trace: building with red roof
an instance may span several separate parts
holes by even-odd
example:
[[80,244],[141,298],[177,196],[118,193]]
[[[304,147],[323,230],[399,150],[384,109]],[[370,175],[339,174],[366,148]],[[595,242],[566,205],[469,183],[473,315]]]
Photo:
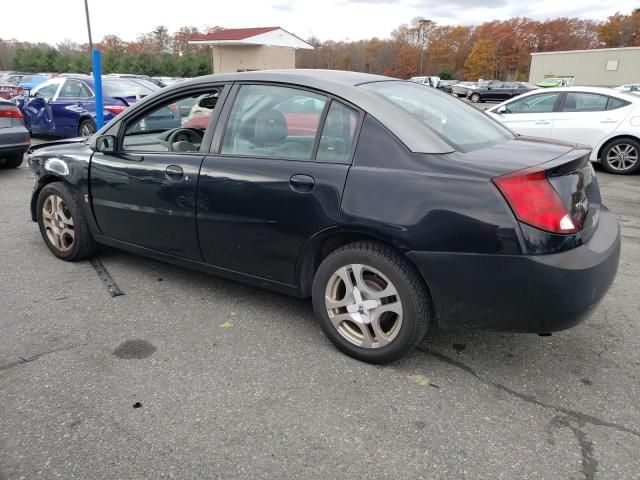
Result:
[[193,37],[189,42],[190,44],[211,46],[214,73],[226,73],[255,70],[272,69],[295,68],[295,49],[313,49],[311,45],[297,36],[279,27],[257,27],[255,28],[226,29]]

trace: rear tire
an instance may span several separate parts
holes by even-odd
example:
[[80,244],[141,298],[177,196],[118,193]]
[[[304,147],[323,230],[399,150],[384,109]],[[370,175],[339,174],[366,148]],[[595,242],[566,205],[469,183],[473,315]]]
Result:
[[312,291],[314,311],[323,331],[335,346],[344,353],[359,360],[377,364],[390,362],[399,359],[410,351],[423,339],[431,321],[431,299],[424,281],[414,267],[399,253],[384,245],[371,242],[358,242],[341,247],[333,252],[323,261],[315,274]]
[[600,159],[603,169],[608,172],[614,174],[631,174],[637,172],[640,168],[640,142],[629,138],[621,138],[608,143],[602,150]]
[[19,154],[14,154],[8,155],[5,159],[5,166],[8,168],[16,168],[20,166],[23,162],[23,153],[17,153]]
[[37,202],[37,219],[41,234],[45,243],[51,252],[57,257],[67,261],[76,261],[86,259],[95,253],[96,246],[85,217],[75,194],[69,187],[58,181],[47,185],[40,191]]

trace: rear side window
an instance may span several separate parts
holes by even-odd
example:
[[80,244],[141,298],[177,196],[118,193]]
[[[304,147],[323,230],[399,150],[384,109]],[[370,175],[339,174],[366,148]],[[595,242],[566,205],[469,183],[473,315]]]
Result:
[[221,154],[257,157],[270,157],[297,160],[311,160],[322,114],[328,101],[326,97],[315,93],[293,88],[265,85],[242,85],[233,106],[224,136]]
[[335,163],[349,163],[350,155],[358,121],[358,116],[357,112],[333,100],[330,106],[322,132],[318,148],[316,160]]
[[564,112],[594,112],[603,111],[607,109],[608,96],[596,94],[580,92],[569,92],[566,96],[562,110]]
[[87,98],[91,96],[91,93],[87,87],[84,83],[76,80],[66,80],[59,94],[59,97],[82,98]]
[[507,111],[506,113],[547,113],[552,112],[555,104],[560,95],[559,91],[551,93],[543,93],[519,98],[506,105]]
[[512,139],[513,135],[504,127],[476,109],[440,91],[410,82],[400,81],[383,81],[365,84],[359,87],[376,92],[385,101],[395,104],[413,116],[415,120],[428,129],[457,151],[466,152],[481,148]]
[[624,107],[630,104],[630,102],[625,100],[614,97],[609,97],[608,100],[607,106],[606,110],[612,110]]

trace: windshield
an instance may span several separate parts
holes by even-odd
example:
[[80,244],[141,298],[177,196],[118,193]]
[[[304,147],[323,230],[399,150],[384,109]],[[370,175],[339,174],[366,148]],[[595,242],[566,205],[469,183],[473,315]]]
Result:
[[158,89],[152,89],[152,87],[138,80],[128,79],[103,79],[103,91],[105,97],[134,97],[138,96],[143,97],[155,92]]
[[397,81],[388,81],[364,84],[360,88],[365,88],[376,92],[387,101],[392,102],[411,114],[418,121],[438,136],[457,151],[466,152],[481,148],[514,138],[511,132],[476,109],[446,94],[413,82]]

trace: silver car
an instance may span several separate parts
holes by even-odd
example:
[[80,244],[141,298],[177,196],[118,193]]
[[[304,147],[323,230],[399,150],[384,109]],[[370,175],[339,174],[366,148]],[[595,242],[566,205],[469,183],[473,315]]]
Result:
[[21,165],[24,152],[29,148],[30,140],[30,134],[25,126],[23,117],[21,112],[17,106],[9,101],[0,98],[0,159],[4,157],[4,165],[11,168],[15,168]]

